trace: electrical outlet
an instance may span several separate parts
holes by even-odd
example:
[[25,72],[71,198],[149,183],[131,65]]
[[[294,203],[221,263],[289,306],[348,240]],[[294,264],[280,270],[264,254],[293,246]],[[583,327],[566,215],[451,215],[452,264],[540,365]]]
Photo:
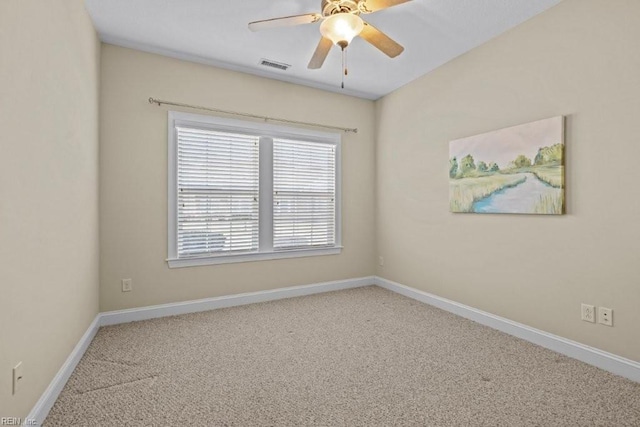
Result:
[[593,305],[583,304],[581,306],[581,319],[588,322],[595,323],[595,308]]
[[23,381],[23,369],[22,362],[19,362],[13,369],[13,394],[15,395],[19,390]]
[[132,291],[132,279],[122,279],[122,292],[128,292]]
[[609,308],[603,307],[598,307],[598,323],[608,326],[613,326],[613,310]]
[[379,264],[380,266],[384,266],[384,258],[381,256],[379,256]]

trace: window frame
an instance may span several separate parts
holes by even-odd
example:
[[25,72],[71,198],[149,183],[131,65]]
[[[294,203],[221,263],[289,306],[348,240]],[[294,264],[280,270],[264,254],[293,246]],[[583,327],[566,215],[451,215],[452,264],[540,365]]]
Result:
[[[174,111],[168,111],[168,256],[167,261],[169,268],[173,268],[280,259],[340,254],[342,250],[342,223],[341,218],[342,204],[341,189],[342,185],[341,162],[341,133],[326,132],[279,125]],[[177,133],[175,128],[180,126],[190,127],[207,130],[227,131],[259,136],[259,249],[255,252],[237,254],[210,254],[203,256],[179,258],[177,253],[178,211],[178,179]],[[273,138],[281,138],[335,145],[335,243],[332,247],[273,250]]]

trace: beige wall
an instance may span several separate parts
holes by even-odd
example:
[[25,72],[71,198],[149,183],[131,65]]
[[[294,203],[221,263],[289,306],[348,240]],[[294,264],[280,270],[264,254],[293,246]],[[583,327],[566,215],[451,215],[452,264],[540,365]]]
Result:
[[[639,195],[640,169],[634,164],[640,156],[640,24],[640,3],[636,0],[566,0],[554,8],[389,95],[377,102],[377,233],[379,254],[385,256],[385,267],[378,267],[378,275],[577,341],[640,361],[640,340],[638,336],[640,291],[637,273],[640,262],[640,202]],[[454,214],[448,212],[448,140],[559,115],[567,115],[567,137],[566,141],[568,214],[560,217]],[[580,321],[581,302],[614,308],[614,328]]]
[[[0,416],[25,417],[53,378],[98,312],[98,122],[99,44],[82,0],[4,0],[0,4],[0,167]],[[24,373],[22,389],[12,397],[12,367],[23,361]]]
[[[374,102],[359,99],[109,45],[103,45],[102,60],[100,175],[101,194],[101,273],[100,306],[103,311],[224,295],[371,275],[374,271],[374,140],[373,136]],[[167,108],[149,105],[147,101],[149,97],[285,118],[359,128],[359,133],[343,135],[343,251],[340,255],[174,269],[169,269],[165,261],[167,254]],[[121,293],[121,278],[133,278],[133,292]]]

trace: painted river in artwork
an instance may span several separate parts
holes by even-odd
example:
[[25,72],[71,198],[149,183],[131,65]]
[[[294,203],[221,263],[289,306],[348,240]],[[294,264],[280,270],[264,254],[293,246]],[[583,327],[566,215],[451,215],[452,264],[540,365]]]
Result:
[[477,201],[472,205],[473,212],[480,213],[534,213],[534,207],[539,198],[547,195],[552,196],[556,195],[559,190],[547,184],[540,180],[532,173],[523,173],[522,175],[526,177],[526,180],[517,186],[503,189],[498,191],[483,199]]

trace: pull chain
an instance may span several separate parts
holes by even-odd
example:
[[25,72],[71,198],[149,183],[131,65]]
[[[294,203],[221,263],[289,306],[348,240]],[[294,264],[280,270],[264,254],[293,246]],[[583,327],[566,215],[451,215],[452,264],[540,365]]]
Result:
[[341,75],[342,74],[341,78],[342,78],[341,88],[344,89],[344,78],[347,73],[346,64],[346,54],[345,49],[346,48],[342,47],[342,71]]
[[344,57],[344,75],[347,76],[348,74],[347,57],[347,53],[346,48],[343,53]]
[[348,74],[347,63],[347,56],[345,46],[342,46],[342,79],[341,88],[344,89],[344,82],[345,78]]

